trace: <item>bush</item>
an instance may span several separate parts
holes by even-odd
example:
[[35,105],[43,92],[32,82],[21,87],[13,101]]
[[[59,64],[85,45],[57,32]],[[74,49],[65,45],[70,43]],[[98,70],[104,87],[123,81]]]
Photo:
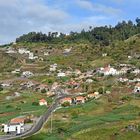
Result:
[[46,93],[46,89],[42,89],[41,92],[42,93]]
[[14,106],[8,105],[7,104],[6,108],[12,108]]
[[40,104],[37,102],[32,102],[33,107],[34,106],[38,106]]
[[70,106],[70,103],[69,102],[65,102],[61,105],[64,107]]
[[3,87],[1,85],[0,87],[0,91],[3,91]]
[[78,118],[78,114],[77,111],[73,111],[71,114],[72,118],[75,119],[73,118]]

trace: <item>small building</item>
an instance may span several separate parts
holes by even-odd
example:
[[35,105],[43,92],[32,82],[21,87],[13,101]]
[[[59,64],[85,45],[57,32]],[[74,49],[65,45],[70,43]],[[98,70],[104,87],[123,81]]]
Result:
[[99,96],[99,92],[93,92],[95,93],[88,94],[88,98],[97,98]]
[[25,122],[25,117],[16,117],[18,118],[14,118],[10,120],[11,125],[12,124],[16,123],[17,125],[17,123],[24,124]]
[[117,70],[112,67],[110,65],[104,68],[100,68],[99,72],[104,74],[105,76],[112,75],[117,75],[118,74]]
[[19,48],[18,50],[19,54],[27,54],[31,52],[24,48]]
[[140,69],[135,69],[131,72],[134,74],[139,74],[140,73]]
[[8,123],[10,124],[5,124],[3,125],[3,129],[5,133],[13,133],[20,134],[24,132],[24,124],[22,123]]
[[57,67],[57,64],[52,64],[54,65],[50,65],[50,72],[52,72],[56,71]]
[[93,93],[87,95],[89,99],[90,98],[95,98],[96,95]]
[[136,93],[140,93],[140,83],[137,83],[134,89],[135,94]]
[[90,83],[89,84],[93,82],[93,80],[92,79],[88,79],[87,78],[86,83]]
[[75,99],[75,102],[76,104],[85,103],[85,97],[81,96],[77,96]]
[[30,77],[34,75],[32,72],[28,71],[24,71],[22,74],[23,77]]
[[67,75],[63,72],[59,72],[57,75],[57,77],[65,77]]
[[62,104],[66,102],[70,103],[71,105],[72,103],[72,98],[68,97],[66,98],[64,98],[60,100],[61,105]]
[[25,117],[17,117],[19,118],[14,118],[9,121],[11,122],[7,124],[3,124],[3,129],[5,133],[13,133],[20,134],[24,132],[24,129]]
[[46,105],[47,107],[47,101],[45,99],[41,99],[40,101],[39,99],[39,105],[41,106]]
[[20,73],[20,69],[16,69],[10,73],[15,74],[16,74]]

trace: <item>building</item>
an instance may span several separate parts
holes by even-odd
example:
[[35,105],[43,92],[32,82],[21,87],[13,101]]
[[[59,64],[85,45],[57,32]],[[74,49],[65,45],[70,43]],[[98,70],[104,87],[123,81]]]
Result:
[[19,118],[14,118],[9,121],[11,122],[7,124],[3,124],[3,129],[5,133],[13,133],[20,134],[24,132],[24,129],[25,117],[17,117]]
[[16,69],[10,73],[15,74],[16,74],[20,73],[20,69]]
[[112,75],[117,75],[118,74],[117,70],[113,68],[109,65],[110,66],[108,66],[104,68],[100,68],[99,72],[104,74],[105,76]]
[[140,69],[136,69],[131,72],[134,74],[139,74],[140,73]]
[[57,77],[65,77],[67,75],[65,73],[61,72],[60,71],[57,75]]
[[57,67],[57,64],[52,64],[54,65],[50,65],[50,72],[52,72],[56,71]]
[[90,98],[95,98],[96,95],[93,93],[87,95],[89,99]]
[[13,133],[20,134],[24,132],[24,124],[22,123],[8,123],[10,124],[5,124],[3,125],[3,129],[5,133]]
[[39,105],[41,106],[46,105],[47,107],[47,101],[45,99],[41,99],[40,101],[39,99]]
[[17,117],[19,118],[15,118],[11,119],[10,123],[12,124],[16,123],[17,125],[17,123],[24,124],[25,122],[25,117]]
[[85,97],[81,96],[77,96],[75,99],[75,103],[77,104],[81,103],[85,103]]
[[34,75],[33,73],[29,71],[26,71],[22,73],[22,76],[25,77],[30,77]]
[[135,94],[136,93],[140,93],[140,83],[137,83],[134,89]]
[[19,48],[18,52],[21,54],[27,54],[31,52],[27,50],[24,48]]

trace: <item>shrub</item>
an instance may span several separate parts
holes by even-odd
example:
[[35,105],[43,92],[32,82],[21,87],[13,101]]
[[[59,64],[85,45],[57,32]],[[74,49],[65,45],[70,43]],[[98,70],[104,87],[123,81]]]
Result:
[[37,102],[32,102],[33,107],[34,106],[38,106],[40,104]]
[[65,102],[61,105],[64,107],[70,106],[70,103],[69,102]]

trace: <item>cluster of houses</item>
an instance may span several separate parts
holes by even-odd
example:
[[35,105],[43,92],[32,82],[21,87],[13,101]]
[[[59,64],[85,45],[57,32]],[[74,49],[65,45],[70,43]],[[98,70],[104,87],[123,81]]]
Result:
[[81,95],[71,98],[73,97],[67,97],[60,100],[60,104],[63,105],[65,103],[69,103],[69,105],[76,104],[86,103],[84,102],[87,101],[89,99],[98,99],[101,95],[100,96],[99,92],[93,92],[95,93],[91,93],[86,96],[81,96]]
[[121,66],[120,64],[120,69],[118,70],[114,68],[109,65],[108,66],[103,68],[102,66],[99,70],[99,73],[106,75],[105,76],[111,75],[115,76],[113,75],[121,75],[125,74],[129,72],[129,73],[138,74],[140,73],[140,69],[130,66],[132,65],[123,64]]

